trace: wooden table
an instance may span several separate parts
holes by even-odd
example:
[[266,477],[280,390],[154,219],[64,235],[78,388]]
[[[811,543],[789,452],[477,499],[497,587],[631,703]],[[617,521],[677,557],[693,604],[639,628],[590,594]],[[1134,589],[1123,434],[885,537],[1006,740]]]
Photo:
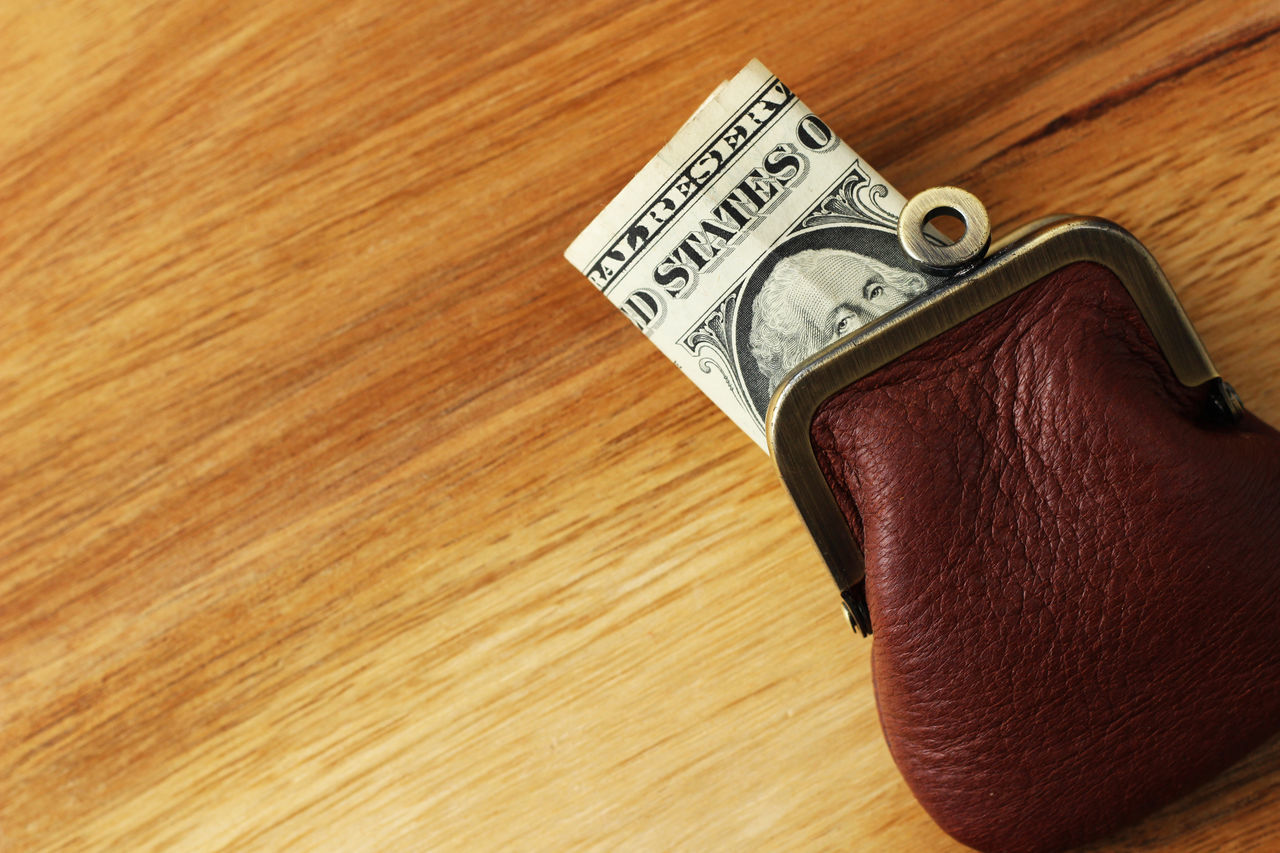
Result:
[[[560,257],[562,249],[717,84],[757,54],[903,192],[957,182],[986,200],[996,234],[1049,211],[1096,213],[1126,224],[1156,252],[1223,371],[1259,415],[1280,422],[1280,6],[1277,2],[833,3],[521,3],[415,2],[175,3],[17,0],[0,8],[0,713],[0,849],[954,850],[909,795],[879,737],[864,642],[850,635],[831,584],[765,457]],[[1216,783],[1099,848],[1113,850],[1275,850],[1280,841],[1280,741],[1273,741]]]

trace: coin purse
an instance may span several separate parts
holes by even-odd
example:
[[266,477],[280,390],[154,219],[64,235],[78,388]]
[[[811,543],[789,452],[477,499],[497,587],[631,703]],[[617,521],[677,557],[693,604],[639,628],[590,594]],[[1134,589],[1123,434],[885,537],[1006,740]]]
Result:
[[[891,755],[923,807],[955,839],[983,851],[1054,851],[1092,840],[1150,812],[1217,774],[1280,728],[1280,434],[1248,412],[1217,372],[1154,258],[1131,234],[1097,217],[1054,217],[1025,227],[987,253],[987,215],[973,195],[941,187],[913,198],[901,215],[898,239],[922,268],[951,276],[930,294],[814,355],[791,372],[774,394],[766,423],[771,455],[838,586],[850,621],[863,633],[873,632],[872,671],[881,724]],[[952,246],[928,238],[923,226],[939,212],[963,218],[967,233]]]

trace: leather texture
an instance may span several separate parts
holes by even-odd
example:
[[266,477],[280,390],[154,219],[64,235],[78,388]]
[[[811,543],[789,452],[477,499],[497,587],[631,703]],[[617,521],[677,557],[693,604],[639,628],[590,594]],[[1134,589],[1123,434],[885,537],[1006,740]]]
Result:
[[881,722],[891,753],[923,808],[953,837],[982,851],[1058,851],[1100,837],[1170,801],[1221,771],[1280,728],[1280,434],[1248,413],[1237,426],[1214,424],[1205,415],[1208,390],[1185,388],[1175,379],[1125,289],[1107,268],[1082,262],[1062,269],[843,390],[818,410],[810,432],[822,469],[865,553],[867,593],[874,633],[872,663]]

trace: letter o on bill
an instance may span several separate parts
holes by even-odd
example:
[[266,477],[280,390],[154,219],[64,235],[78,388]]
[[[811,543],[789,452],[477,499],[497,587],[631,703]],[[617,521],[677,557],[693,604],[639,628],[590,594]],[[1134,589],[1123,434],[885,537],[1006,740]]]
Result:
[[801,145],[813,152],[825,152],[835,147],[839,140],[825,123],[814,114],[809,114],[800,119],[797,125],[797,137]]

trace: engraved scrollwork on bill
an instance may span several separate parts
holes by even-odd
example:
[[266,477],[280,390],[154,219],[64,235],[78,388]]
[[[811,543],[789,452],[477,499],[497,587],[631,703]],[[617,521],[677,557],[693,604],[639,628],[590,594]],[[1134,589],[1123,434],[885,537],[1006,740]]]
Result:
[[849,224],[858,223],[896,229],[897,216],[882,206],[881,201],[889,197],[890,189],[883,184],[873,182],[861,166],[860,160],[855,162],[838,186],[803,218],[796,230],[830,224]]
[[714,370],[721,375],[736,399],[741,402],[745,410],[756,414],[761,426],[763,422],[752,403],[736,354],[736,345],[734,329],[741,290],[741,285],[732,290],[698,321],[691,331],[682,336],[682,346],[696,358],[699,369],[704,373],[711,374]]

